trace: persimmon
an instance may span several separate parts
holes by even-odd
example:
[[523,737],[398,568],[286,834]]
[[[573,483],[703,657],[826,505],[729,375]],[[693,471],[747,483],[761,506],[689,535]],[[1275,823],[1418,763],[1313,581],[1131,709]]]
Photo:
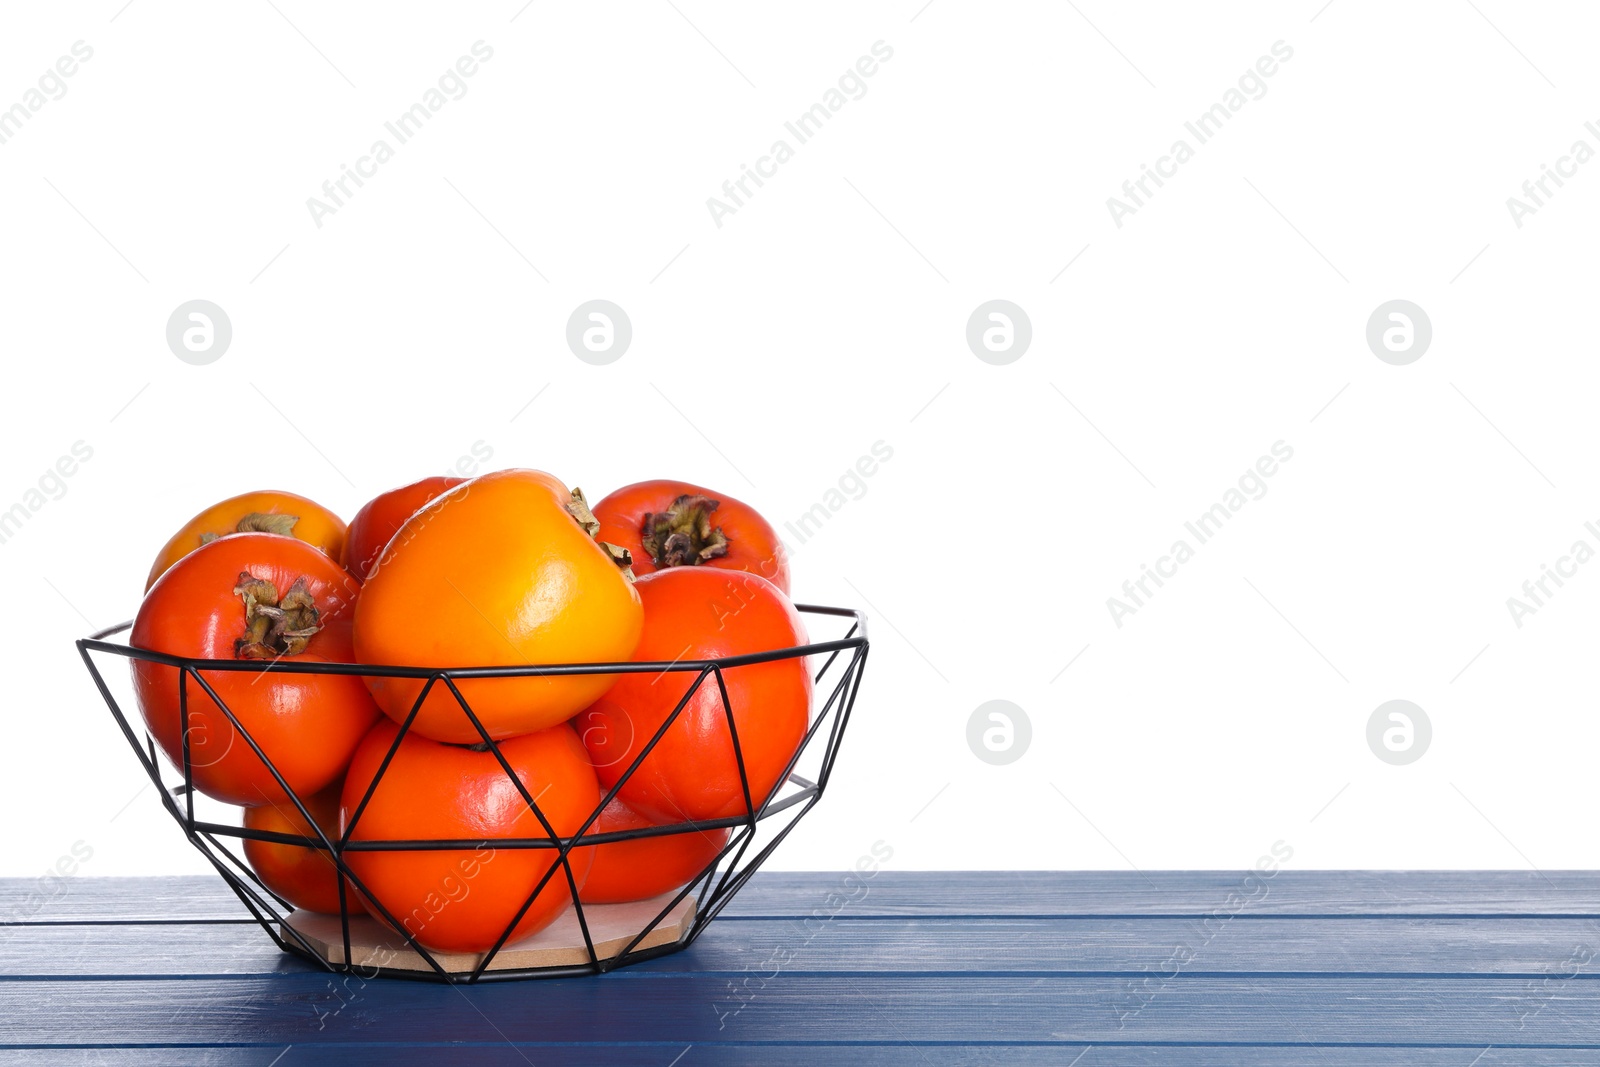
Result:
[[[803,622],[789,600],[771,583],[756,575],[697,567],[674,567],[638,578],[635,586],[644,606],[644,629],[634,659],[649,662],[693,661],[777,650],[807,643]],[[745,815],[749,812],[724,705],[714,676],[708,675],[653,749],[618,792],[629,807],[661,824]],[[804,656],[728,668],[723,673],[753,807],[759,808],[775,788],[808,729],[812,681]],[[574,721],[606,788],[615,784],[666,721],[696,675],[690,671],[628,673]]]
[[[547,872],[559,862],[557,849],[495,847],[496,839],[552,839],[488,746],[461,746],[435,742],[408,731],[363,808],[361,803],[400,730],[391,722],[381,719],[357,750],[343,788],[340,821],[351,842],[426,840],[471,842],[459,849],[345,851],[345,861],[369,897],[368,911],[382,919],[379,903],[423,946],[441,951],[482,952],[494,946]],[[569,724],[497,742],[499,751],[559,838],[573,837],[598,806],[601,793],[584,749]],[[572,901],[571,887],[563,871],[556,869],[517,923],[508,940],[522,938],[550,924]],[[576,848],[568,856],[574,879],[581,888],[593,859],[591,848]]]
[[[353,662],[352,613],[360,585],[332,559],[306,542],[268,532],[225,535],[187,554],[158,579],[142,601],[129,637],[132,647],[188,658],[261,660],[282,663]],[[309,797],[335,782],[379,713],[364,683],[355,675],[203,670],[199,672],[298,796]],[[182,717],[179,668],[136,659],[131,664],[137,703],[153,738],[177,768],[183,768],[184,735],[188,735],[194,787],[218,800],[246,806],[290,802],[267,765],[193,676],[186,681],[188,723]]]
[[[355,650],[362,663],[446,668],[627,662],[639,639],[643,608],[619,557],[593,539],[595,524],[579,494],[544,472],[513,469],[484,475],[450,489],[408,518],[382,552],[355,609]],[[538,730],[571,718],[611,686],[615,676],[607,673],[461,679],[458,688],[491,738],[503,738]],[[483,740],[448,687],[436,682],[420,706],[412,729],[433,740],[470,744]],[[367,680],[380,706],[396,722],[406,721],[424,686],[422,679],[373,677]]]
[[196,515],[169,539],[158,554],[147,580],[146,591],[177,561],[201,546],[223,535],[240,532],[265,532],[294,538],[314,546],[335,560],[340,558],[345,542],[347,526],[339,516],[321,505],[302,496],[284,491],[267,490],[241,494],[216,503]]
[[[593,846],[594,859],[579,898],[585,903],[618,903],[648,899],[679,888],[703,873],[724,848],[731,832],[724,828],[635,838]],[[618,797],[607,804],[588,833],[598,834],[640,829],[658,824],[631,809]]]
[[771,524],[750,506],[730,496],[686,482],[671,480],[648,480],[617,489],[592,507],[600,528],[597,538],[626,548],[633,556],[633,571],[640,576],[669,567],[696,566],[745,571],[762,576],[788,595],[790,576],[785,547]]
[[451,476],[427,477],[381,494],[362,507],[349,523],[341,561],[350,572],[360,579],[366,579],[382,550],[408,518],[427,503],[467,479]]
[[[310,846],[244,838],[244,856],[263,884],[297,908],[317,912],[336,914],[340,911],[339,872],[328,851]],[[244,809],[243,824],[246,829],[298,836],[315,841],[318,834],[292,803],[273,803]],[[338,782],[314,796],[302,797],[303,804],[331,845],[339,839],[339,808],[342,783]],[[361,914],[365,909],[347,879],[344,900],[350,914]]]

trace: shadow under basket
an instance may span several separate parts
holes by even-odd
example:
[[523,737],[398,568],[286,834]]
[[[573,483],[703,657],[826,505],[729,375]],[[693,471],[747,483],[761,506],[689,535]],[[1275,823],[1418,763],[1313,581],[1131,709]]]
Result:
[[[422,668],[312,662],[188,659],[137,649],[117,639],[132,623],[111,627],[76,642],[88,671],[167,810],[275,943],[334,972],[458,983],[595,974],[680,950],[692,944],[824,793],[859,688],[868,650],[865,616],[851,609],[796,604],[809,619],[849,627],[839,639],[743,656],[671,662],[491,667]],[[187,729],[183,735],[183,766],[167,772],[149,733],[134,728],[96,659],[105,655],[177,668],[181,711],[187,726],[190,695],[210,698],[283,787],[309,826],[316,822],[207,679],[226,672],[333,674],[423,679],[424,687],[394,743],[397,748],[422,702],[436,685],[450,690],[547,834],[550,825],[481,725],[456,683],[464,679],[570,674],[663,673],[686,680],[686,689],[664,728],[651,739],[574,837],[355,841],[318,833],[310,837],[251,829],[197,816]],[[232,846],[249,838],[325,851],[350,884],[373,897],[345,860],[347,851],[554,849],[558,858],[524,903],[524,912],[550,879],[564,880],[572,903],[545,929],[512,942],[508,936],[522,913],[509,922],[497,945],[477,954],[430,951],[378,899],[375,903],[387,922],[352,911],[342,887],[340,914],[299,911],[264,885]],[[807,659],[816,684],[812,718],[804,739],[769,798],[734,817],[592,834],[590,827],[703,685],[718,689],[745,796],[752,797],[723,674],[738,667],[784,659]],[[687,832],[728,829],[728,840],[717,856],[683,888],[648,900],[622,904],[581,904],[567,857],[571,848]],[[367,796],[382,783],[381,769]]]

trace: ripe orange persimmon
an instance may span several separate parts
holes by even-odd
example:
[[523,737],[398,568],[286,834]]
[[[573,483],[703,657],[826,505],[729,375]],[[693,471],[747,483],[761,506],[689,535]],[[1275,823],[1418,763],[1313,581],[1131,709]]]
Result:
[[[723,828],[637,838],[593,846],[594,861],[579,897],[585,903],[617,903],[648,899],[681,887],[704,872],[728,841],[730,830]],[[602,834],[658,825],[628,807],[620,798],[613,798],[587,833]]]
[[[666,663],[742,655],[806,644],[804,625],[794,607],[774,585],[756,575],[697,567],[674,567],[639,578],[635,586],[645,606],[644,632],[635,654],[635,660]],[[748,811],[723,702],[714,676],[709,675],[618,794],[629,807],[661,824],[745,815]],[[775,787],[808,728],[812,681],[804,656],[730,668],[723,672],[753,804],[758,809]],[[606,789],[615,784],[669,716],[696,676],[690,672],[628,673],[574,721]]]
[[[245,858],[264,884],[297,908],[336,915],[340,910],[339,874],[329,852],[308,846],[245,838],[243,845]],[[282,802],[244,809],[243,825],[246,829],[299,836],[315,841],[317,835],[293,803]],[[340,782],[317,794],[301,800],[330,843],[337,844],[339,835]],[[346,880],[345,903],[351,915],[365,912],[359,896]]]
[[[475,478],[442,494],[411,516],[389,542],[364,587],[356,612],[355,649],[362,663],[435,667],[503,666],[627,661],[637,644],[643,618],[639,598],[619,562],[592,537],[593,521],[580,496],[549,475],[531,470],[505,470]],[[458,688],[492,738],[508,737],[544,728],[571,718],[611,686],[614,675],[574,674],[461,680]],[[447,687],[436,683],[422,704],[412,728],[433,740],[469,744],[483,740]],[[405,721],[425,684],[421,679],[371,678],[367,680],[381,708],[397,722]]]
[[147,591],[165,571],[190,552],[220,536],[238,532],[263,532],[289,536],[312,545],[337,561],[341,557],[346,535],[346,524],[335,513],[302,496],[284,491],[257,491],[229,498],[209,507],[192,518],[163,546],[152,567],[146,585]]
[[651,480],[628,485],[609,494],[592,508],[600,527],[598,538],[629,550],[634,559],[633,570],[641,576],[663,568],[697,565],[755,573],[770,581],[786,594],[789,590],[789,566],[784,546],[773,527],[750,506],[725,494],[684,482],[669,480]]
[[[306,542],[263,532],[226,535],[184,556],[154,584],[139,607],[129,639],[134,647],[188,658],[272,660],[279,662],[352,662],[351,614],[360,585],[332,559]],[[309,797],[336,781],[379,712],[359,676],[249,671],[199,671],[298,796]],[[215,799],[246,806],[290,802],[266,764],[192,676],[186,681],[188,724],[182,721],[179,668],[134,659],[132,670],[138,706],[153,737],[176,767],[183,768],[183,738],[187,731],[194,786]]]
[[[423,946],[441,951],[480,952],[492,948],[557,859],[557,849],[495,847],[496,838],[551,838],[492,752],[435,742],[408,731],[363,809],[357,810],[400,730],[382,719],[358,749],[342,790],[341,823],[353,841],[462,840],[476,843],[463,849],[345,851],[346,862],[368,895],[368,911],[381,918],[380,904]],[[598,805],[601,793],[582,745],[569,725],[562,723],[551,728],[498,742],[499,750],[558,837],[574,836]],[[508,941],[542,930],[571,902],[571,888],[563,871],[557,868],[518,922]],[[592,848],[578,848],[569,854],[573,878],[581,889],[592,861]]]
[[451,476],[437,476],[423,479],[381,494],[362,507],[350,522],[341,559],[347,570],[360,579],[366,579],[384,547],[409,517],[430,501],[467,479]]

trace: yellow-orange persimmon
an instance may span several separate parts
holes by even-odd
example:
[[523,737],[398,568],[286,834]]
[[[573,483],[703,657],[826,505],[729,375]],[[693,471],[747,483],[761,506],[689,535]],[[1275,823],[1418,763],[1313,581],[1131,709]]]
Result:
[[[592,535],[596,526],[581,497],[554,477],[539,471],[515,469],[486,474],[450,489],[414,513],[388,541],[363,589],[355,616],[355,652],[363,664],[456,667],[599,663],[629,660],[640,637],[643,611],[627,571]],[[575,674],[465,679],[457,685],[491,738],[504,738],[542,729],[571,718],[612,686],[615,675]],[[472,745],[483,739],[447,686],[436,682],[422,704],[411,729],[433,740]],[[368,683],[381,708],[397,722],[405,722],[426,683],[422,679],[369,677]]]
[[328,509],[302,496],[284,491],[267,490],[242,494],[216,503],[193,517],[163,546],[152,567],[146,583],[147,590],[177,561],[201,546],[223,535],[240,532],[263,532],[290,536],[314,546],[335,560],[340,559],[346,536],[346,525],[340,517]]

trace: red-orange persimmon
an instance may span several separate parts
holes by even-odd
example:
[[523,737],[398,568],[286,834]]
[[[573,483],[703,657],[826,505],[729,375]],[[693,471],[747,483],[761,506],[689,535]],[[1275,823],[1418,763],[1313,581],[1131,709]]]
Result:
[[[383,718],[361,744],[345,780],[341,806],[341,826],[352,841],[463,840],[478,844],[458,849],[345,851],[344,859],[369,896],[368,911],[381,918],[378,902],[424,947],[443,951],[482,952],[492,948],[557,859],[557,849],[495,847],[496,838],[551,838],[492,751],[428,740],[414,732],[407,733],[359,816],[357,810],[398,732],[398,726]],[[498,749],[559,837],[574,836],[600,803],[600,789],[583,747],[569,724],[498,741]],[[571,902],[571,888],[563,872],[557,868],[517,923],[508,940],[518,939],[549,925]],[[578,848],[569,855],[574,880],[581,889],[592,861],[592,848]]]
[[639,576],[670,567],[701,566],[754,573],[772,582],[786,595],[789,591],[789,565],[784,547],[774,528],[752,507],[728,495],[681,481],[652,479],[618,489],[593,506],[593,513],[601,526],[596,539],[628,549],[633,557],[633,570]]
[[386,545],[411,515],[436,498],[467,479],[451,476],[439,476],[425,478],[379,495],[362,507],[350,522],[345,540],[342,561],[346,568],[359,579],[365,580]]
[[[674,567],[639,578],[635,585],[644,606],[644,631],[633,658],[637,661],[690,661],[775,650],[807,643],[803,623],[792,604],[773,584],[755,575],[699,567]],[[661,824],[744,815],[749,812],[723,702],[714,676],[709,676],[619,793],[629,807]],[[723,672],[753,805],[759,808],[773,790],[804,737],[809,721],[812,681],[804,656],[730,668]],[[623,674],[611,689],[574,720],[605,787],[614,785],[669,716],[695,675],[683,672]]]
[[[305,542],[267,532],[226,535],[192,551],[168,569],[148,592],[136,616],[129,639],[133,647],[196,659],[247,659],[283,663],[354,662],[350,620],[360,585],[331,558]],[[199,672],[298,796],[305,799],[335,782],[379,713],[364,682],[354,675],[248,671]],[[187,732],[194,786],[215,799],[246,806],[290,802],[269,768],[193,676],[186,684],[188,721],[182,721],[179,668],[134,659],[132,667],[137,702],[152,736],[176,767],[183,769],[183,739]]]

